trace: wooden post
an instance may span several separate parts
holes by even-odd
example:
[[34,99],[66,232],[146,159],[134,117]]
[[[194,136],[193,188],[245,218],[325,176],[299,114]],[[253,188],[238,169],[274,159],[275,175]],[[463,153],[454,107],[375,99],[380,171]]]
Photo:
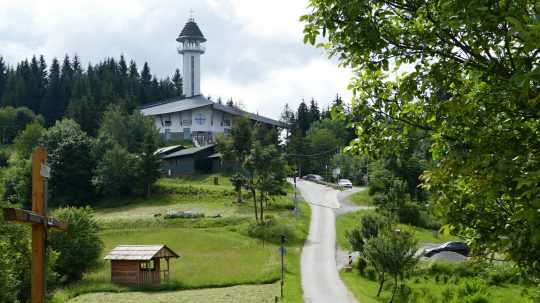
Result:
[[46,198],[47,190],[47,182],[46,180],[49,176],[49,169],[46,165],[46,151],[43,147],[39,147],[32,153],[32,211],[14,208],[4,208],[3,211],[4,218],[8,221],[25,224],[32,224],[32,251],[31,274],[31,303],[44,303],[46,292],[46,272],[47,268],[46,263],[47,259],[46,255],[47,235],[48,228],[60,230],[67,230],[68,224],[55,219],[47,217],[47,202]]
[[[31,279],[32,283],[31,300],[32,303],[44,303],[46,290],[46,235],[47,223],[45,219],[45,224],[32,224],[32,246]],[[38,147],[32,155],[32,211],[35,213],[44,217],[46,216],[45,195],[45,178],[41,174],[41,166],[46,164],[46,150],[42,147]]]

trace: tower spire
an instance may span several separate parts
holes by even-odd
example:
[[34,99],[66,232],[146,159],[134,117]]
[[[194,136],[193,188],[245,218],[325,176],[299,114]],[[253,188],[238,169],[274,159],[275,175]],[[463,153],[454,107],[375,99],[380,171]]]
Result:
[[178,47],[178,51],[183,57],[183,66],[184,94],[187,98],[201,94],[200,87],[200,55],[204,53],[205,49],[201,44],[207,41],[199,28],[193,17],[193,10],[190,10],[190,17],[176,40],[176,41],[182,44]]

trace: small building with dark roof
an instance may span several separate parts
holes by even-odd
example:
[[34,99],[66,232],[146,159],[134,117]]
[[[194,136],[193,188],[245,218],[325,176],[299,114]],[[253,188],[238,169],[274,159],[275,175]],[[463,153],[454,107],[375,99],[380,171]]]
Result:
[[[160,284],[162,280],[168,282],[170,277],[170,258],[179,258],[180,256],[165,245],[119,245],[108,253],[103,259],[111,261],[111,281],[115,283],[135,285],[156,284]],[[165,265],[160,264],[162,259],[166,261]]]
[[216,145],[213,144],[203,146],[183,149],[172,153],[161,156],[161,169],[164,174],[172,177],[176,176],[211,173],[219,171],[221,158],[219,154],[216,159]]

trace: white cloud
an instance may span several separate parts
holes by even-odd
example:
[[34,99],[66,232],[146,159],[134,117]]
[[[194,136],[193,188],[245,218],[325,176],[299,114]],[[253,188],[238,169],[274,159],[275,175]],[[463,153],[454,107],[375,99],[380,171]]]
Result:
[[170,76],[180,65],[180,57],[177,53],[175,39],[189,16],[189,10],[194,8],[196,20],[207,38],[207,52],[202,58],[202,91],[213,96],[232,97],[243,102],[249,110],[274,117],[278,117],[286,101],[295,107],[301,99],[313,97],[325,106],[338,92],[347,96],[346,87],[350,77],[350,71],[337,68],[336,63],[327,59],[323,52],[302,43],[302,25],[297,19],[306,12],[307,0],[113,0],[61,0],[49,1],[27,0],[0,0],[0,54],[10,65],[36,54],[44,54],[48,62],[53,58],[77,53],[84,64],[91,62],[95,63],[107,57],[118,57],[122,52],[129,59],[134,59],[140,67],[146,61],[159,77]]
[[274,38],[292,38],[296,39],[302,36],[303,25],[299,22],[299,17],[307,12],[307,1],[299,0],[277,0],[269,1],[237,0],[224,1],[216,0],[207,0],[211,6],[225,16],[227,20],[243,24],[244,30],[248,31],[253,35]]
[[278,119],[286,102],[294,108],[300,103],[303,97],[308,101],[313,97],[318,101],[321,107],[328,105],[335,97],[337,92],[346,100],[350,100],[351,94],[345,89],[351,76],[351,72],[338,67],[332,62],[322,59],[316,59],[301,68],[291,68],[285,67],[270,71],[263,79],[249,86],[244,86],[230,81],[229,79],[217,76],[210,76],[202,79],[203,92],[214,96],[231,97],[237,102],[241,102],[249,111],[256,112]]

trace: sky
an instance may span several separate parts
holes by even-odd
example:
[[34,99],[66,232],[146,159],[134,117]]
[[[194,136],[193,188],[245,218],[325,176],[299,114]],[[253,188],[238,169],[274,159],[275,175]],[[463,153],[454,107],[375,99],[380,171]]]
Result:
[[298,20],[301,15],[307,12],[307,0],[116,0],[58,0],[52,1],[0,0],[0,54],[10,65],[36,54],[43,54],[48,62],[54,57],[77,54],[85,65],[89,62],[96,63],[108,57],[119,57],[121,53],[129,60],[133,58],[141,68],[145,61],[149,63],[152,72],[160,78],[172,75],[177,67],[181,70],[181,58],[176,49],[178,44],[175,40],[189,17],[192,9],[195,20],[208,40],[205,44],[206,52],[201,58],[201,90],[204,95],[226,99],[231,98],[241,103],[247,110],[278,119],[285,103],[296,108],[302,99],[309,100],[314,97],[323,108],[339,93],[346,100],[350,99],[351,94],[346,88],[352,75],[349,69],[339,68],[336,60],[328,58],[324,51],[303,43],[302,25]]

